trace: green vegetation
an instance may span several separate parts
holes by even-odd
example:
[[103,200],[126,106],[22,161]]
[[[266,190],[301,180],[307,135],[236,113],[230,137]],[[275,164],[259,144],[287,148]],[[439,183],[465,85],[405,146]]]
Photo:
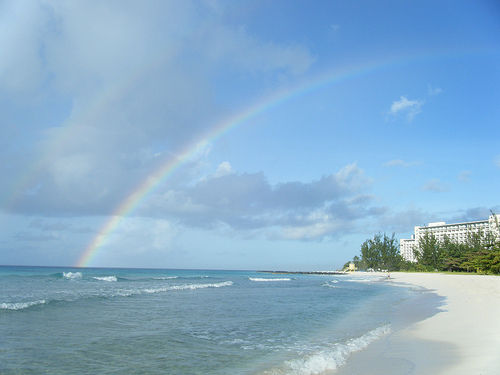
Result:
[[[396,271],[400,270],[407,271],[421,271],[425,272],[436,271],[461,272],[471,272],[483,274],[500,274],[500,240],[490,233],[486,234],[481,231],[469,233],[465,241],[460,242],[446,237],[440,242],[432,233],[428,233],[421,237],[415,251],[417,262],[407,262],[400,255],[398,242],[393,233],[391,238],[385,234],[378,233],[371,239],[367,239],[361,246],[361,257],[355,256],[353,260],[358,270],[381,270]],[[350,261],[344,265],[344,269],[348,268]]]
[[422,237],[415,252],[417,259],[417,263],[406,262],[402,265],[402,269],[406,270],[423,271],[452,271],[472,272],[484,274],[500,274],[500,242],[491,234],[485,234],[481,231],[477,232],[470,232],[464,242],[453,241],[446,236],[443,241],[438,241],[433,234],[427,234]]
[[[366,270],[370,269],[377,270],[382,270],[395,271],[399,270],[404,262],[399,252],[399,244],[393,232],[392,238],[385,234],[377,233],[373,239],[367,239],[361,246],[361,258],[355,256],[352,261],[358,270]],[[344,266],[344,269],[348,267],[351,262],[347,262]]]

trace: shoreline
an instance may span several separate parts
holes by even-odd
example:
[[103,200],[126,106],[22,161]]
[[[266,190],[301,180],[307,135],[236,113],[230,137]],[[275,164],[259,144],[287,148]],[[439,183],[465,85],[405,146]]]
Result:
[[[385,274],[373,275],[401,287],[416,286],[431,292],[423,294],[440,296],[445,298],[437,313],[400,329],[395,328],[393,332],[377,341],[364,350],[353,354],[348,359],[346,364],[332,373],[340,375],[361,374],[382,374],[386,375],[409,374],[497,374],[500,349],[500,277],[495,276],[459,274],[391,272],[391,277],[388,281]],[[417,314],[410,307],[395,309],[400,313]],[[367,276],[365,272],[356,275]]]

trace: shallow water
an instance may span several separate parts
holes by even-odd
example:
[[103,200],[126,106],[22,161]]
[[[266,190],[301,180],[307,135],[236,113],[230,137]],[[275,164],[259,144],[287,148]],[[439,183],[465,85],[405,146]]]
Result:
[[4,374],[31,373],[93,374],[98,373],[123,374],[312,374],[334,369],[343,364],[350,355],[386,335],[405,322],[394,315],[395,309],[422,295],[423,291],[393,286],[382,279],[367,277],[300,275],[279,275],[242,271],[44,268],[40,267],[0,267],[0,372]]

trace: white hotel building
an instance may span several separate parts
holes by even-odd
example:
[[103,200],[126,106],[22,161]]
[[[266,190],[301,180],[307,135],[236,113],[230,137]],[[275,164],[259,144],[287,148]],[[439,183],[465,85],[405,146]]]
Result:
[[488,220],[477,221],[452,224],[447,224],[444,222],[440,222],[430,223],[426,226],[414,226],[414,233],[410,239],[400,239],[400,253],[405,260],[415,262],[417,261],[416,257],[413,250],[418,246],[420,238],[424,236],[426,233],[430,233],[434,235],[438,241],[443,241],[446,235],[450,240],[458,242],[463,242],[466,240],[469,233],[475,233],[481,230],[485,235],[491,233],[499,238],[500,236],[500,231],[498,224],[500,221],[500,215],[490,215]]

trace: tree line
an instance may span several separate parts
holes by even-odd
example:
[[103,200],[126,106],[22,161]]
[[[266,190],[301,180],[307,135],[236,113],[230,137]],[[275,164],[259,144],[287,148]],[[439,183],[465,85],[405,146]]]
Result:
[[352,261],[348,262],[343,267],[348,269],[349,263],[353,262],[358,270],[417,271],[445,271],[472,272],[484,274],[500,274],[500,240],[491,233],[477,232],[468,232],[465,241],[454,240],[446,236],[441,241],[431,233],[427,233],[419,239],[414,250],[417,262],[405,261],[399,251],[399,242],[393,233],[391,237],[385,234],[378,233],[371,239],[367,239],[361,246],[360,256],[355,256]]
[[396,271],[401,269],[401,266],[404,261],[399,252],[399,242],[395,237],[394,232],[391,237],[384,233],[385,234],[378,233],[371,239],[367,239],[361,246],[361,252],[360,256],[355,256],[352,261],[347,262],[344,266],[344,269],[349,267],[350,262],[354,263],[358,270],[383,270]]
[[442,241],[438,240],[432,233],[427,233],[420,238],[417,249],[414,250],[417,259],[417,263],[406,265],[407,269],[419,271],[452,271],[473,272],[487,274],[500,274],[500,241],[491,233],[486,234],[482,231],[468,233],[465,241],[461,241],[453,240],[446,236]]

